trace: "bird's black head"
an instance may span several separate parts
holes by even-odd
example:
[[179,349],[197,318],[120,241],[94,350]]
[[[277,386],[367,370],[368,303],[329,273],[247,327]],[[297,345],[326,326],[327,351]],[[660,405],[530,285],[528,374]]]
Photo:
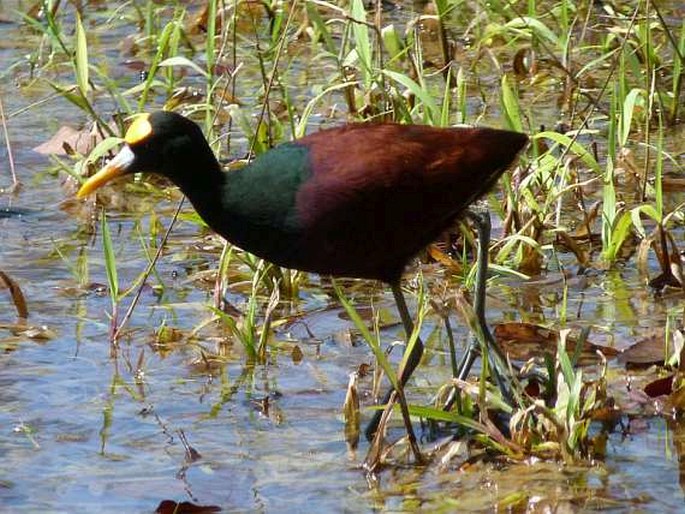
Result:
[[159,111],[149,114],[140,114],[129,127],[124,137],[125,145],[115,157],[101,170],[86,181],[77,193],[78,198],[85,197],[116,177],[137,172],[150,172],[164,175],[181,186],[184,176],[192,174],[195,170],[204,169],[216,162],[199,126],[188,118],[172,112]]

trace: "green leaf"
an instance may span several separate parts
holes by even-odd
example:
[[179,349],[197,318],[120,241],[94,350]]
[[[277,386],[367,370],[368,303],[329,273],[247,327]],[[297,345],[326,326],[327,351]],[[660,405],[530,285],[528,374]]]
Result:
[[579,157],[584,164],[597,173],[601,173],[601,168],[590,152],[567,135],[551,131],[543,131],[532,136],[532,139],[541,139],[546,138],[568,148],[573,153]]
[[53,82],[48,81],[48,83],[57,93],[83,111],[88,109],[88,103],[84,97],[80,92],[76,93],[78,87],[72,86],[68,88],[63,87]]
[[363,0],[352,0],[351,8],[350,12],[352,28],[356,52],[359,59],[364,79],[364,84],[366,88],[370,87],[372,79],[371,45],[368,32],[369,30],[366,24],[366,12]]
[[333,286],[336,294],[340,302],[357,329],[362,335],[371,348],[378,362],[388,377],[394,388],[397,389],[399,385],[397,375],[391,365],[385,353],[381,348],[378,340],[373,336],[364,322],[361,318],[356,310],[350,303],[334,279]]
[[187,58],[182,56],[176,56],[165,59],[159,63],[158,67],[187,67],[192,69],[202,76],[208,79],[209,75],[206,70],[202,69],[199,65]]
[[75,43],[75,63],[77,84],[81,95],[86,96],[89,88],[88,50],[85,31],[79,14],[77,12],[76,20]]
[[450,423],[454,423],[479,432],[487,434],[487,429],[481,424],[468,417],[457,414],[453,412],[448,412],[438,408],[426,406],[409,405],[408,408],[411,415],[417,417]]
[[391,59],[395,58],[403,52],[404,46],[400,37],[394,25],[390,24],[382,28],[381,33],[383,44],[387,52]]
[[118,273],[117,275],[116,258],[114,252],[105,210],[103,209],[101,217],[101,229],[106,272],[112,305],[115,305],[118,301],[119,294]]
[[644,103],[644,97],[643,99],[644,92],[642,89],[634,88],[627,94],[623,104],[623,108],[621,113],[620,136],[620,143],[622,147],[626,145],[631,128],[632,122],[637,104],[641,101]]
[[316,29],[323,40],[325,49],[331,54],[333,55],[337,54],[337,48],[329,30],[315,5],[311,2],[305,2],[308,18],[312,26]]
[[632,220],[632,224],[642,238],[646,237],[646,233],[643,226],[641,218],[641,213],[658,223],[662,223],[662,219],[654,206],[649,204],[644,204],[631,209],[630,214]]
[[172,32],[177,29],[179,24],[178,20],[173,20],[166,24],[158,39],[157,51],[150,63],[147,77],[143,85],[142,93],[140,96],[138,104],[138,110],[142,112],[147,100],[150,90],[155,79],[159,63],[163,61],[163,57],[167,51]]
[[632,220],[630,212],[623,212],[615,223],[612,236],[612,245],[613,257],[615,258],[630,232],[632,225]]
[[530,17],[519,17],[508,22],[504,27],[522,30],[529,30],[538,37],[545,40],[550,43],[555,47],[559,45],[559,40],[553,31],[537,19]]
[[506,75],[503,75],[501,82],[502,105],[505,116],[507,119],[509,128],[519,132],[524,132],[518,99],[514,91],[510,86]]
[[344,82],[344,83],[335,85],[325,89],[309,101],[303,110],[301,118],[296,127],[295,134],[296,138],[303,137],[310,117],[317,103],[325,96],[331,92],[342,89],[355,86],[356,82]]
[[443,100],[441,110],[440,120],[439,127],[447,127],[449,124],[449,118],[451,110],[451,88],[450,86],[452,82],[452,68],[449,66],[445,80],[445,86],[443,96]]
[[113,149],[119,146],[124,140],[118,137],[108,137],[97,144],[95,148],[91,151],[86,160],[86,163],[92,163],[97,161],[103,157],[107,154]]
[[383,70],[383,73],[391,79],[409,89],[411,93],[419,99],[424,106],[429,119],[433,124],[437,124],[440,119],[440,112],[434,99],[425,88],[420,85],[409,77],[400,73],[389,70]]

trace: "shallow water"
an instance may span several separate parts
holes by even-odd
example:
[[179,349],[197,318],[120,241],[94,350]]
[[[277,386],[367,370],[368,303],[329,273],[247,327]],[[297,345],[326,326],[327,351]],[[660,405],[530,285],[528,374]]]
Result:
[[[72,204],[73,190],[61,188],[62,178],[46,173],[51,162],[31,149],[51,137],[60,125],[81,123],[84,118],[61,99],[10,117],[8,126],[17,173],[24,187],[15,195],[7,191],[11,183],[6,147],[0,148],[0,207],[13,214],[0,217],[0,269],[19,284],[28,303],[30,321],[47,339],[35,339],[16,329],[14,307],[6,290],[0,290],[0,415],[0,510],[7,512],[152,512],[163,499],[219,506],[225,511],[358,511],[381,510],[489,511],[504,507],[513,494],[524,495],[531,511],[682,512],[684,497],[682,482],[683,425],[656,417],[635,421],[628,436],[611,433],[604,460],[586,468],[538,462],[514,466],[477,465],[464,472],[436,467],[387,469],[376,487],[370,489],[360,468],[368,446],[363,440],[355,451],[346,445],[341,410],[350,373],[373,359],[368,347],[349,338],[350,325],[332,293],[315,278],[301,292],[296,321],[277,329],[266,364],[250,366],[238,342],[221,347],[226,357],[221,365],[207,366],[202,357],[206,349],[215,349],[223,333],[212,326],[191,337],[189,333],[210,315],[211,288],[189,280],[198,270],[215,269],[218,244],[191,222],[178,222],[156,270],[165,286],[160,294],[147,287],[125,335],[115,349],[108,339],[110,304],[100,239],[87,236],[90,212]],[[592,272],[570,283],[567,308],[561,307],[561,284],[551,273],[534,284],[505,278],[489,291],[489,321],[521,320],[553,325],[565,313],[569,327],[593,326],[592,340],[616,348],[627,348],[651,330],[665,325],[668,313],[681,306],[681,296],[653,297],[632,265],[614,272]],[[149,215],[137,216],[115,207],[108,210],[121,284],[130,284],[147,265],[136,230],[149,237]],[[429,354],[409,390],[410,400],[421,404],[450,374],[444,333],[436,316],[429,319],[422,334],[431,340]],[[345,283],[360,307],[371,303],[393,322],[383,330],[384,342],[402,339],[390,293],[380,286]],[[5,113],[15,113],[37,99],[5,78],[1,89]],[[6,43],[22,36],[14,23],[0,28],[7,35],[0,50],[0,70],[9,68],[23,51]],[[180,331],[179,340],[160,344],[154,336],[161,323]],[[86,252],[89,278],[83,285],[72,269],[80,252]],[[175,202],[159,201],[156,213],[167,226]],[[432,266],[424,270],[428,281],[441,281],[444,272]],[[454,316],[455,337],[463,345],[467,332]],[[230,299],[245,302],[245,287],[234,287]],[[669,141],[682,156],[682,131]],[[199,454],[189,460],[181,437]],[[302,360],[291,357],[295,344],[303,351]],[[368,392],[370,379],[361,381],[362,394]],[[396,420],[392,434],[401,435],[401,424]],[[0,8],[3,18],[12,16],[5,6]],[[9,77],[26,77],[20,70]],[[614,373],[626,374],[613,363]]]

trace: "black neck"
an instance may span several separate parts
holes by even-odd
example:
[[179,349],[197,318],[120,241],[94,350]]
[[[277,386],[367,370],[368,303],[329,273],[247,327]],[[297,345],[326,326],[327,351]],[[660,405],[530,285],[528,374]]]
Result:
[[203,140],[204,144],[191,146],[174,143],[169,146],[169,151],[165,153],[170,162],[164,164],[164,169],[169,170],[166,174],[181,190],[188,198],[200,215],[210,226],[214,226],[217,218],[221,218],[223,192],[227,174],[222,171],[209,145]]

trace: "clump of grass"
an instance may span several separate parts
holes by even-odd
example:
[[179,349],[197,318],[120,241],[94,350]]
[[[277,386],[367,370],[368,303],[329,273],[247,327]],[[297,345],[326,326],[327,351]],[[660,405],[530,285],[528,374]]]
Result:
[[274,312],[279,302],[279,288],[275,286],[271,288],[271,294],[260,325],[259,320],[260,303],[259,284],[268,273],[269,264],[261,260],[259,267],[253,276],[252,285],[252,291],[249,297],[246,312],[238,319],[219,309],[213,309],[218,318],[228,327],[233,337],[241,343],[248,357],[250,363],[265,364],[267,355],[267,345],[271,332],[271,323]]

